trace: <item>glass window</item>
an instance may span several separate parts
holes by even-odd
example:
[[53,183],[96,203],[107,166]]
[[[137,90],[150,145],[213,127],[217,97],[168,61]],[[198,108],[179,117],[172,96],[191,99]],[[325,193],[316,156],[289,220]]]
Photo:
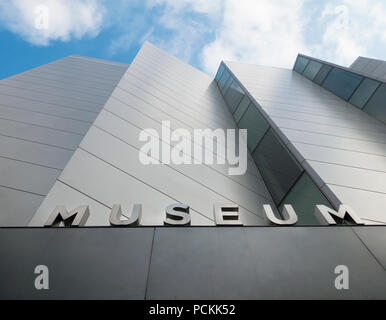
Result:
[[218,83],[219,88],[221,91],[223,87],[230,77],[230,75],[228,71],[226,70],[224,70],[223,74],[220,79]]
[[338,68],[333,68],[327,77],[323,84],[323,87],[329,90],[337,95],[347,101],[349,99],[360,83],[362,81],[363,77],[350,72],[348,72]]
[[233,80],[232,76],[229,76],[228,80],[226,81],[224,86],[221,91],[222,91],[223,96],[225,96],[226,93]]
[[236,82],[234,79],[224,97],[232,113],[236,110],[237,107],[244,95],[243,91],[242,90]]
[[244,96],[244,97],[238,106],[235,112],[234,113],[234,117],[237,123],[238,123],[243,115],[247,109],[249,105],[251,102],[248,96]]
[[295,71],[302,74],[307,65],[309,61],[309,59],[299,56],[298,57],[295,63],[294,68]]
[[253,154],[253,157],[258,168],[272,197],[276,204],[279,204],[284,197],[301,174],[303,170],[294,157],[289,152],[276,135],[271,128],[270,128],[258,146]]
[[363,110],[367,112],[369,114],[384,122],[386,122],[386,84],[382,84],[376,91]]
[[321,85],[324,81],[328,74],[332,68],[331,66],[327,65],[323,65],[320,70],[316,76],[313,81],[318,84]]
[[268,130],[269,126],[267,122],[260,113],[255,105],[251,103],[239,122],[239,129],[247,129],[247,141],[248,149],[252,152],[256,147],[258,143],[264,135],[267,130]]
[[311,80],[313,80],[321,68],[322,66],[322,64],[318,62],[314,61],[310,61],[310,62],[307,66],[304,72],[303,73],[304,76]]
[[332,208],[332,206],[319,189],[311,179],[308,174],[304,172],[301,177],[297,182],[292,188],[286,196],[279,207],[280,212],[282,212],[284,204],[288,204],[292,205],[298,217],[298,224],[305,225],[318,225],[320,224],[314,214],[315,205],[321,204]]
[[363,108],[366,103],[371,96],[374,92],[380,83],[374,80],[373,80],[366,78],[355,92],[352,97],[351,96],[350,102],[360,108]]
[[225,67],[224,68],[223,64],[220,64],[220,66],[217,72],[215,79],[216,81],[220,81],[219,80],[221,77],[224,71]]

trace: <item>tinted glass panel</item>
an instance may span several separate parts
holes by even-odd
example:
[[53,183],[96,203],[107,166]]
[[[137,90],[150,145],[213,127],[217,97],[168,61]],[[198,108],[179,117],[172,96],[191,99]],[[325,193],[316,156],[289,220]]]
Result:
[[238,106],[235,112],[234,113],[234,117],[237,123],[238,123],[241,118],[247,109],[250,103],[251,103],[250,99],[246,96],[244,96],[244,97]]
[[366,103],[371,96],[379,85],[379,82],[369,79],[365,79],[353,95],[350,100],[351,103],[359,107],[359,108],[363,108]]
[[348,100],[360,83],[362,81],[363,77],[337,68],[333,68],[333,70],[329,74],[323,84],[323,86],[345,100]]
[[269,129],[267,133],[262,140],[253,154],[254,159],[264,180],[267,187],[270,192],[275,203],[278,205],[301,174],[303,170],[296,160],[288,151],[284,145],[280,142],[278,137],[274,133],[272,129]]
[[384,122],[386,122],[386,84],[382,84],[377,90],[373,96],[369,101],[365,107],[364,110],[365,111],[371,115],[379,119]]
[[243,129],[247,129],[247,141],[248,149],[252,152],[269,127],[269,125],[257,109],[255,105],[251,103],[248,109],[244,114],[239,122],[239,128]]
[[307,65],[309,61],[309,59],[299,56],[298,57],[295,64],[294,69],[296,71],[299,73],[303,73],[303,72]]
[[318,62],[314,61],[310,61],[310,62],[306,68],[303,74],[303,75],[311,80],[313,80],[321,68],[322,66],[322,64]]
[[225,97],[226,92],[227,94],[228,89],[231,84],[233,80],[232,76],[229,76],[228,80],[225,83],[224,87],[222,89],[222,93]]
[[237,107],[244,95],[242,90],[236,82],[234,79],[225,96],[226,97],[224,97],[232,113],[236,110]]
[[294,209],[298,216],[298,224],[303,224],[318,225],[319,223],[314,214],[314,209],[316,204],[322,204],[327,206],[332,207],[328,200],[325,197],[307,174],[303,173],[302,177],[300,178],[284,199],[281,204],[279,208],[280,212],[282,212],[283,206],[284,204],[288,204],[292,205]]
[[218,83],[219,89],[222,90],[225,84],[230,77],[230,75],[228,71],[226,70],[224,70],[223,74],[220,79]]
[[314,78],[314,82],[320,85],[322,84],[325,79],[332,68],[332,67],[327,65],[323,65],[320,70],[316,77]]
[[215,79],[216,81],[220,81],[219,80],[221,77],[223,73],[225,68],[224,68],[223,64],[220,64],[220,66],[217,72]]

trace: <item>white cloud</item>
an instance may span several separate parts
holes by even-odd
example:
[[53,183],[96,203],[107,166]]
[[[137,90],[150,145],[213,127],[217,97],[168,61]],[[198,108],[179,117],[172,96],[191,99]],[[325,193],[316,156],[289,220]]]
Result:
[[[384,2],[379,0],[358,0],[354,1],[344,0],[336,4],[333,0],[326,4],[321,16],[320,21],[324,26],[324,31],[320,44],[312,48],[313,53],[338,64],[349,65],[360,55],[365,56],[378,56],[374,47],[381,47],[385,48],[386,42],[386,8]],[[386,57],[379,57],[384,59]]]
[[223,20],[216,32],[216,39],[204,48],[202,54],[202,62],[204,69],[213,74],[216,68],[221,60],[234,60],[267,65],[289,67],[294,60],[299,51],[307,51],[302,35],[303,33],[303,25],[301,17],[301,11],[304,0],[278,0],[274,1],[256,0],[246,0],[242,1],[230,0],[225,3]]
[[211,14],[217,14],[221,8],[222,4],[225,0],[147,0],[147,6],[151,8],[158,5],[165,5],[167,10],[181,11],[182,10],[192,11],[200,13]]
[[[187,61],[194,62],[194,57],[199,56],[201,67],[207,72],[213,75],[221,60],[234,60],[258,64],[291,68],[299,52],[344,65],[349,65],[360,55],[377,57],[382,59],[386,46],[386,2],[381,0],[326,0],[322,1],[306,0],[220,0],[213,1],[194,0],[149,0],[148,5],[153,6],[163,4],[165,6],[163,19],[159,21],[160,26],[172,30],[180,30],[172,36],[159,42],[165,48]],[[205,14],[208,26],[194,19],[186,19],[189,14]],[[205,45],[198,48],[194,46],[195,41]],[[209,36],[212,31],[213,37]]]
[[[3,26],[13,32],[19,35],[27,41],[35,45],[47,46],[52,40],[68,41],[72,38],[80,39],[85,36],[94,37],[98,34],[101,29],[105,10],[102,1],[94,0],[1,0],[0,5],[0,21]],[[39,28],[38,26],[45,25],[46,17],[48,18],[46,28]],[[47,8],[47,15],[42,11],[38,8]]]
[[[200,67],[205,71],[213,75],[221,60],[234,60],[271,66],[292,67],[297,53],[301,52],[340,64],[349,65],[359,55],[370,56],[383,59],[386,46],[386,1],[381,0],[237,0],[60,0],[0,0],[0,24],[35,45],[49,45],[53,40],[68,41],[74,38],[95,37],[103,28],[113,28],[114,36],[107,51],[112,55],[128,52],[146,39],[188,62]],[[45,5],[49,10],[49,29],[35,29],[36,17],[35,8],[39,5]]]
[[188,62],[192,62],[192,57],[196,55],[208,41],[207,37],[221,18],[219,14],[221,11],[223,0],[147,0],[146,5],[148,9],[156,9],[161,13],[154,17],[154,22],[155,26],[154,31],[147,39],[176,56]]

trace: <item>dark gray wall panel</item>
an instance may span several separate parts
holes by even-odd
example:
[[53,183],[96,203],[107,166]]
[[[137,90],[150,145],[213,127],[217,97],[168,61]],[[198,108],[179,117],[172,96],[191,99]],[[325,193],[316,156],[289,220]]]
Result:
[[[0,255],[2,259],[0,266],[0,299],[195,299],[386,299],[386,273],[381,260],[385,251],[385,227],[274,227],[222,228],[218,227],[176,228],[68,228],[54,229],[38,228],[0,229]],[[34,267],[44,264],[49,268],[50,290],[35,290],[33,285],[35,280]],[[346,265],[349,271],[349,290],[336,290],[334,284],[337,275],[333,272],[337,265]]]
[[[205,229],[201,228],[187,229],[156,228],[146,299],[309,299],[356,299],[386,298],[386,272],[349,228],[243,228],[225,228]],[[350,273],[350,290],[337,291],[334,286],[335,275],[334,270],[337,265],[347,265]]]
[[384,227],[371,227],[371,231],[367,228],[351,228],[358,236],[371,253],[373,254],[375,259],[381,263],[386,271],[386,231]]
[[[0,265],[0,299],[127,299],[144,299],[153,234],[153,228],[145,228],[141,229],[109,229],[109,236],[106,237],[106,229],[67,229],[63,230],[51,229],[40,230],[34,229],[4,229],[0,230],[0,243],[7,243],[6,247],[0,244],[0,255],[3,261]],[[51,288],[47,291],[36,291],[33,284],[35,278],[34,267],[42,264],[49,266]]]

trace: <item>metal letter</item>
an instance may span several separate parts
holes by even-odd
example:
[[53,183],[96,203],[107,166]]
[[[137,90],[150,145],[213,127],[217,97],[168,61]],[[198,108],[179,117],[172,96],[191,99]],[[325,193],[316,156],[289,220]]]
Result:
[[190,225],[191,221],[190,215],[189,214],[190,208],[188,205],[182,204],[171,204],[173,205],[169,205],[166,209],[166,217],[167,217],[164,221],[165,226],[166,225],[179,226]]
[[114,204],[112,209],[111,212],[109,219],[110,224],[114,226],[138,226],[142,211],[142,207],[141,204],[134,204],[130,219],[126,215],[122,215],[128,219],[122,220],[121,219],[122,214],[121,205],[117,204]]
[[337,223],[341,224],[345,224],[349,218],[351,220],[356,224],[363,225],[364,223],[349,206],[344,205],[340,205],[338,212],[324,205],[316,205],[314,213],[319,222],[323,225],[336,225]]
[[239,220],[239,206],[235,204],[215,204],[214,207],[214,216],[216,225],[221,226],[243,226],[243,224],[241,220]]
[[270,205],[265,205],[263,206],[267,221],[271,224],[276,225],[294,225],[298,222],[298,217],[296,213],[291,205],[285,204],[283,210],[282,215],[284,219],[279,219],[275,216],[273,211]]
[[71,226],[73,227],[84,226],[90,214],[89,211],[89,206],[80,206],[72,211],[68,212],[65,206],[57,206],[51,214],[46,223],[45,222],[45,227],[59,226],[62,221],[66,227]]

